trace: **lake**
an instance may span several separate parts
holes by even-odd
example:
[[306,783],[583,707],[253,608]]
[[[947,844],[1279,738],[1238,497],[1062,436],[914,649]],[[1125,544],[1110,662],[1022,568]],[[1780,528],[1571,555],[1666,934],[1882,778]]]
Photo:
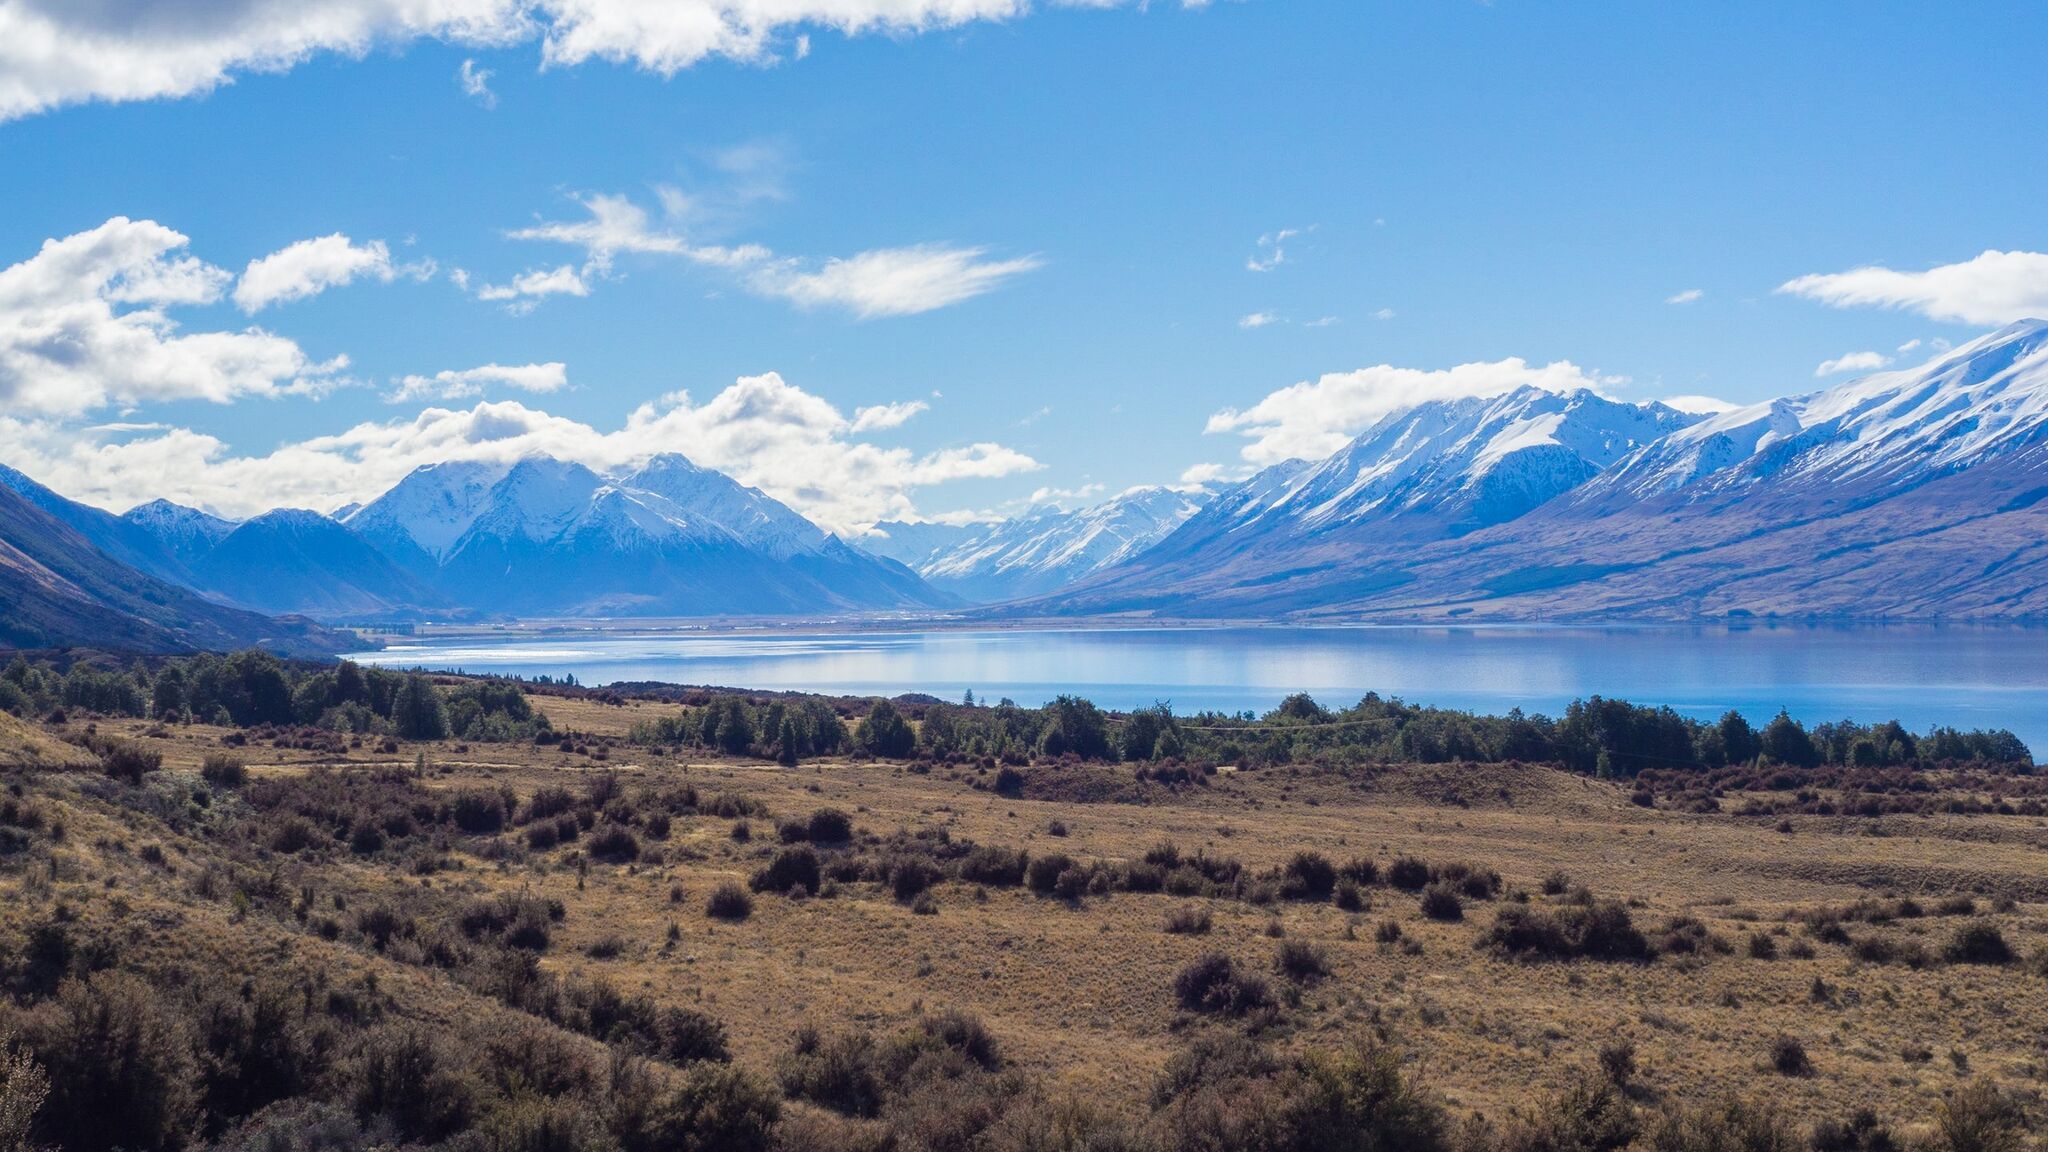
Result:
[[1170,700],[1177,710],[1265,710],[1292,691],[1307,691],[1329,705],[1348,705],[1368,691],[1429,704],[1499,713],[1513,707],[1556,715],[1573,697],[1603,693],[1709,720],[1732,707],[1761,722],[1783,708],[1804,721],[1899,719],[1916,732],[1937,724],[2012,728],[2041,757],[2048,751],[2048,630],[1949,626],[1826,627],[1474,626],[1466,627],[1300,627],[756,633],[618,630],[424,638],[352,657],[368,664],[528,675],[573,673],[585,685],[640,680],[857,695],[921,692],[955,700],[970,688],[978,697],[1034,704],[1070,692],[1117,710]]

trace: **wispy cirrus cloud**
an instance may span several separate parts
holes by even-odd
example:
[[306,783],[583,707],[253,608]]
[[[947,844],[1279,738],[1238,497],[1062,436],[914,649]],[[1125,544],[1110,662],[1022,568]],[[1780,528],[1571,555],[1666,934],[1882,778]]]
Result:
[[[927,244],[869,250],[850,257],[819,260],[782,256],[759,244],[717,245],[691,243],[672,223],[657,224],[648,212],[624,196],[598,193],[576,199],[588,215],[581,220],[543,221],[507,232],[510,239],[571,245],[585,249],[586,261],[580,268],[560,267],[545,274],[527,273],[528,282],[488,287],[479,292],[480,298],[505,301],[524,300],[558,292],[584,296],[592,282],[609,274],[620,254],[643,254],[673,258],[733,274],[746,291],[806,308],[835,307],[863,319],[914,315],[954,305],[990,292],[1013,278],[1044,266],[1041,257],[990,258],[986,247]],[[691,201],[677,189],[661,189],[670,219],[688,212]]]
[[1933,320],[1985,326],[2000,325],[2023,319],[2048,317],[2048,253],[1988,250],[1969,260],[1919,271],[1902,271],[1872,264],[1843,272],[1800,276],[1779,286],[1777,292],[1818,301],[1837,308],[1872,307],[1911,311]]

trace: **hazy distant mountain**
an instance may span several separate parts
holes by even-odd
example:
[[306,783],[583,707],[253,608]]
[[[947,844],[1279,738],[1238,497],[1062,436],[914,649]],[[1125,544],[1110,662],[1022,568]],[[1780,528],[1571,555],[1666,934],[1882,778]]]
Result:
[[850,547],[771,497],[676,455],[662,455],[626,476],[606,477],[578,464],[537,457],[512,465],[448,464],[420,469],[348,518],[348,526],[453,603],[516,614],[660,616],[815,613],[937,607],[955,603],[899,564]]
[[302,620],[279,620],[221,605],[123,565],[99,549],[71,524],[27,499],[11,484],[0,485],[0,646],[37,647],[83,646],[126,651],[177,651],[261,646],[293,654],[331,653],[352,645],[352,640]]
[[384,617],[443,606],[441,598],[351,531],[318,512],[286,509],[269,512],[238,525],[190,562],[198,587],[267,613],[298,613],[325,619]]
[[123,565],[168,582],[190,586],[193,578],[188,565],[160,533],[156,515],[148,512],[133,520],[62,496],[11,467],[0,465],[0,486],[11,490],[30,503],[73,529],[98,550]]
[[1134,557],[1167,536],[1201,508],[1205,496],[1158,486],[1130,490],[1111,500],[1075,511],[1041,510],[984,528],[964,538],[943,544],[912,566],[927,580],[938,587],[976,601],[993,602],[1046,593],[1065,586],[1089,574]]
[[860,539],[859,546],[872,554],[904,564],[914,570],[933,555],[987,530],[989,525],[980,523],[961,525],[927,522],[881,521],[873,525],[874,532]]

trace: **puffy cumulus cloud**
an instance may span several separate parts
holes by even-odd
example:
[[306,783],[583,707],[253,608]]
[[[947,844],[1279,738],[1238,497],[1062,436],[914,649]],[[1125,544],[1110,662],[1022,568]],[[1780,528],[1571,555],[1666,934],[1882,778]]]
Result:
[[1439,370],[1401,368],[1384,364],[1350,372],[1327,374],[1277,390],[1247,409],[1225,409],[1209,417],[1205,431],[1212,433],[1234,432],[1249,438],[1240,455],[1253,464],[1268,465],[1290,458],[1317,460],[1334,453],[1357,434],[1386,416],[1431,401],[1500,395],[1525,386],[1560,392],[1581,388],[1596,389],[1617,381],[1590,374],[1567,360],[1536,367],[1517,357],[1491,362],[1475,362]]
[[961,480],[1009,476],[1041,467],[1032,458],[998,443],[974,443],[922,454],[861,441],[850,418],[829,402],[770,374],[742,378],[699,405],[681,393],[636,408],[617,429],[605,430],[508,400],[480,402],[468,408],[429,407],[410,419],[362,423],[339,433],[287,444],[265,455],[240,455],[216,437],[181,428],[104,428],[83,431],[62,422],[0,415],[0,456],[67,495],[116,510],[160,496],[233,515],[247,515],[280,506],[328,508],[376,497],[420,464],[459,459],[505,461],[543,454],[605,470],[629,467],[659,452],[679,452],[781,499],[830,530],[853,534],[877,520],[915,518],[915,493]]
[[79,415],[107,405],[194,399],[223,402],[240,397],[319,392],[342,383],[346,357],[315,363],[294,341],[257,329],[181,333],[166,309],[217,302],[233,276],[186,253],[188,237],[155,222],[116,217],[89,231],[46,241],[37,255],[0,271],[0,409],[15,414]]
[[493,363],[469,369],[440,371],[431,376],[407,375],[399,380],[397,389],[385,397],[390,402],[399,403],[424,399],[454,399],[479,396],[490,386],[502,386],[533,393],[549,393],[561,390],[567,385],[566,365],[559,361],[520,365],[501,365]]
[[1042,260],[1034,256],[985,261],[985,248],[928,244],[907,247],[870,250],[848,258],[832,258],[816,268],[795,260],[778,260],[756,270],[745,281],[758,294],[785,299],[802,307],[830,306],[847,309],[863,319],[916,314],[959,303],[991,291],[1014,276],[1042,267]]
[[1842,373],[1875,371],[1889,366],[1892,362],[1891,357],[1875,351],[1856,351],[1822,361],[1813,372],[1816,378]]
[[[322,52],[361,56],[374,47],[428,38],[482,48],[540,39],[544,69],[607,60],[669,75],[712,56],[760,64],[809,54],[808,26],[851,36],[870,33],[905,35],[1021,16],[1030,10],[1029,0],[189,0],[172,5],[139,0],[5,0],[0,3],[0,121],[85,101],[129,101],[190,95],[218,88],[243,72],[282,72]],[[466,70],[459,79],[479,99],[488,76]],[[1113,7],[1127,0],[1063,0],[1061,7]],[[1202,7],[1206,0],[1182,0],[1185,7]]]
[[2048,316],[2048,253],[1988,250],[1970,260],[1935,267],[1924,271],[1900,271],[1880,266],[1864,266],[1844,272],[1801,276],[1782,284],[1776,291],[1844,308],[1861,306],[1911,310],[1933,320],[1980,325],[1999,325],[2018,320]]
[[237,282],[232,296],[237,307],[252,314],[272,305],[304,299],[334,287],[347,286],[360,276],[388,283],[401,274],[424,280],[435,271],[431,261],[405,266],[393,266],[388,246],[381,239],[357,246],[347,235],[339,233],[300,241],[249,263]]
[[1255,329],[1265,327],[1278,322],[1278,317],[1269,312],[1254,312],[1241,317],[1237,322],[1238,327],[1242,329]]
[[[864,319],[917,314],[954,304],[991,291],[1013,276],[1040,268],[1043,262],[1035,255],[1004,260],[985,259],[987,249],[933,244],[871,250],[852,257],[818,261],[780,256],[758,243],[733,246],[691,244],[679,231],[655,225],[648,213],[623,195],[596,194],[577,198],[588,218],[568,221],[544,221],[506,233],[512,239],[566,244],[584,248],[587,262],[579,269],[565,266],[547,274],[529,273],[535,289],[557,284],[557,290],[585,295],[590,281],[608,274],[622,252],[666,256],[739,274],[741,284],[756,295],[786,300],[801,307],[829,306],[845,309]],[[544,291],[526,289],[516,279],[511,285],[487,287],[478,294],[484,299],[509,300],[546,295]],[[693,204],[683,192],[666,187],[658,191],[671,219],[690,213]]]

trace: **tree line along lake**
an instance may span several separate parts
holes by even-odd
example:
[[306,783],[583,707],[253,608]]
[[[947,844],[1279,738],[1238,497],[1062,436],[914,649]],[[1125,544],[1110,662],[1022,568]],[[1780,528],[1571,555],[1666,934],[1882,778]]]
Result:
[[2048,629],[1949,625],[1759,626],[1268,627],[853,631],[563,627],[421,634],[351,658],[371,664],[524,676],[572,676],[585,685],[641,681],[855,695],[1010,698],[1028,706],[1070,693],[1119,710],[1169,701],[1178,712],[1263,710],[1302,690],[1331,705],[1349,705],[1369,691],[1426,704],[1500,714],[1512,708],[1555,715],[1572,699],[1604,694],[1709,720],[1732,708],[1761,724],[1783,708],[1802,721],[1897,719],[1918,733],[1936,725],[2011,729],[2041,756],[2048,745]]

